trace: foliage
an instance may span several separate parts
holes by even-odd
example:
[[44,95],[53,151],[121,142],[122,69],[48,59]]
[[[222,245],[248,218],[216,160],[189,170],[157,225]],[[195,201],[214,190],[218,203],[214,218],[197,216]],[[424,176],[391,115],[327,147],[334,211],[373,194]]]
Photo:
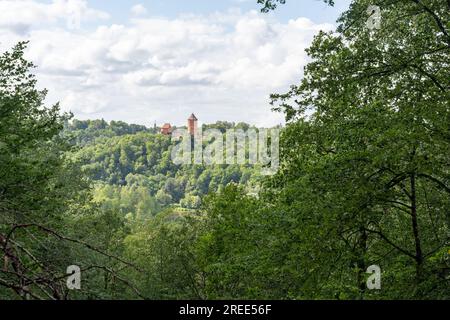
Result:
[[[186,208],[197,209],[201,206],[201,199],[210,192],[216,192],[222,186],[232,183],[237,183],[253,189],[261,177],[258,171],[249,165],[218,165],[214,166],[198,165],[175,165],[171,159],[172,149],[175,143],[167,136],[151,133],[146,130],[139,131],[134,134],[116,135],[109,138],[105,137],[95,140],[90,137],[99,136],[99,133],[91,128],[85,129],[76,129],[76,134],[91,142],[87,145],[81,144],[79,150],[72,155],[72,159],[81,165],[83,172],[96,182],[122,188],[121,190],[145,190],[149,192],[142,191],[142,196],[155,198],[161,208],[171,205],[180,205]],[[231,128],[245,129],[250,127],[243,123],[236,125],[232,123],[219,122],[215,124],[205,126],[206,129],[221,129],[225,131]],[[111,188],[106,189],[100,185],[96,188],[97,192],[110,193],[110,197],[117,198],[111,192]],[[69,137],[73,132],[70,125],[63,133]],[[99,198],[106,198],[103,194]],[[99,129],[101,133],[104,129]]]
[[[0,248],[3,263],[0,272],[0,297],[8,299],[20,298],[25,299],[65,299],[72,296],[65,285],[67,266],[77,264],[84,270],[109,270],[105,273],[112,274],[114,264],[128,265],[124,260],[114,258],[109,249],[116,229],[120,229],[117,220],[112,219],[115,213],[99,211],[90,201],[90,191],[88,182],[80,172],[80,168],[66,157],[71,148],[59,135],[65,121],[69,119],[70,115],[60,115],[58,105],[49,108],[44,105],[45,91],[36,90],[36,78],[29,71],[34,66],[23,58],[26,43],[19,43],[11,51],[0,55]],[[97,293],[93,290],[85,289],[76,296],[86,298],[109,297],[110,293]],[[98,278],[98,271],[86,283],[86,288],[93,288]]]
[[[286,0],[257,0],[257,3],[261,5],[262,5],[261,12],[266,13],[272,10],[275,10],[279,4],[285,4],[286,2]],[[334,5],[334,0],[321,0],[324,2],[332,6]]]
[[[44,105],[45,91],[36,90],[36,80],[29,72],[32,65],[23,59],[24,42],[0,57],[0,251],[4,264],[0,274],[0,297],[8,299],[109,299],[149,298],[154,299],[449,299],[450,182],[448,153],[450,149],[450,78],[450,8],[447,2],[435,0],[381,1],[355,0],[341,18],[336,32],[319,32],[308,51],[311,60],[305,69],[303,79],[286,93],[272,95],[274,109],[285,114],[287,122],[281,137],[281,168],[275,176],[262,180],[256,168],[246,165],[201,166],[175,165],[170,158],[173,142],[153,129],[119,122],[70,120],[70,115],[60,115],[58,105],[49,108]],[[66,267],[73,264],[83,266],[83,290],[68,293],[64,284]],[[382,267],[382,290],[367,290],[367,269],[372,264]],[[366,27],[368,5],[379,5],[382,11],[381,29]],[[218,122],[204,127],[225,131],[231,128],[249,129],[249,124]],[[265,13],[286,1],[259,1]]]

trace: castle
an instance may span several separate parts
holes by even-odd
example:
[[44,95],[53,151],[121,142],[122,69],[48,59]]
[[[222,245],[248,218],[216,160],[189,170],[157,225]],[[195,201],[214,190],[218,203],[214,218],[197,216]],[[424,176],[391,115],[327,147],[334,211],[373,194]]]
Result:
[[190,114],[192,115],[188,118],[188,133],[192,136],[194,136],[197,131],[198,125],[198,120],[194,114]]
[[[188,132],[192,137],[196,134],[198,127],[198,120],[194,114],[190,114],[192,115],[187,119],[187,124]],[[160,134],[164,135],[171,135],[173,131],[173,128],[170,123],[165,123],[161,128]]]

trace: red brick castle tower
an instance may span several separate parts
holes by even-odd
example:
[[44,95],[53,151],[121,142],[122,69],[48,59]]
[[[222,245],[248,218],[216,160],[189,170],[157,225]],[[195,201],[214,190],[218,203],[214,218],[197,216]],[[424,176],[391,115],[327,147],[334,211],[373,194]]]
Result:
[[196,134],[198,126],[198,120],[194,114],[190,114],[192,115],[188,118],[188,131],[191,136],[193,136]]

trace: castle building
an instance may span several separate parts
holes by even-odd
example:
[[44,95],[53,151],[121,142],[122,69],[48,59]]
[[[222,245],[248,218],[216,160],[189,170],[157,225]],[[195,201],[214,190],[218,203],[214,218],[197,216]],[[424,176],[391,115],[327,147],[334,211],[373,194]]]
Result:
[[161,128],[161,134],[166,135],[171,135],[172,133],[172,127],[170,123],[168,123],[164,124]]
[[194,114],[190,114],[192,115],[188,118],[188,133],[192,136],[194,136],[196,134],[198,127],[198,120]]
[[[198,120],[194,114],[191,114],[187,121],[188,121],[187,126],[189,135],[193,136],[197,133],[198,129]],[[170,123],[165,123],[161,128],[160,133],[163,135],[172,135],[173,131],[174,128],[172,127]]]

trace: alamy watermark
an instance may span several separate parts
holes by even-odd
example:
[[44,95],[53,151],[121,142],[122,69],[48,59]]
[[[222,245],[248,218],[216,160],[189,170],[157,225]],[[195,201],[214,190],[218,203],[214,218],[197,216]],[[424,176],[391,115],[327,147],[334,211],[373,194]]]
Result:
[[224,133],[217,129],[209,129],[204,131],[200,128],[192,135],[185,129],[177,129],[172,134],[172,141],[176,142],[171,154],[171,158],[174,163],[178,165],[220,165],[224,164],[231,165],[243,165],[248,164],[262,166],[262,175],[274,175],[277,171],[279,167],[279,138],[280,130],[275,128],[269,129],[250,129],[246,131],[238,129],[229,129]]
[[67,288],[70,290],[80,290],[81,288],[81,268],[76,265],[72,265],[68,267],[67,268],[66,272],[68,276],[66,282]]
[[81,8],[72,1],[68,3],[67,12],[67,17],[66,24],[68,29],[71,30],[79,30],[81,27],[81,18],[82,12]]
[[380,290],[381,288],[381,268],[377,265],[372,265],[370,266],[369,266],[366,272],[367,273],[371,274],[368,278],[366,284],[368,289],[371,290]]
[[377,29],[377,30],[382,28],[381,27],[382,16],[380,7],[375,5],[370,5],[367,9],[367,13],[369,17],[366,22],[366,25],[368,29],[372,30]]

